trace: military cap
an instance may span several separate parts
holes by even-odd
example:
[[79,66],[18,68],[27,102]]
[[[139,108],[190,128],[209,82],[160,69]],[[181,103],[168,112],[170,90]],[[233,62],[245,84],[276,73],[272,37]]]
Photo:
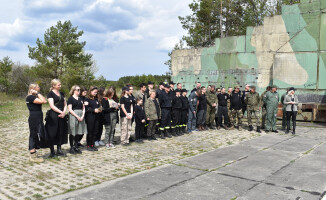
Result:
[[181,92],[181,90],[180,89],[176,89],[175,92]]
[[170,88],[170,85],[166,84],[163,86],[166,88]]
[[256,90],[256,86],[250,86],[250,88]]
[[168,83],[174,85],[176,84],[172,81],[171,81]]
[[153,84],[155,84],[153,82],[149,81],[148,80],[148,85]]
[[162,82],[160,82],[159,85],[164,85],[162,86],[166,85]]
[[279,88],[275,85],[272,85],[271,88]]
[[294,87],[290,87],[289,90],[290,92],[291,90],[295,91],[295,88]]
[[182,89],[181,92],[189,92],[185,89]]

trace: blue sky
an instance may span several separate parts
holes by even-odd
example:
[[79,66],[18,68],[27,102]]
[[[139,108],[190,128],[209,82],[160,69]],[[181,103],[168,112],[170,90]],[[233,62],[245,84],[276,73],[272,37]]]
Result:
[[32,65],[34,61],[28,58],[28,50],[27,45],[34,46],[37,38],[43,39],[43,35],[47,28],[55,25],[58,20],[71,20],[74,26],[77,26],[85,32],[80,40],[88,42],[85,49],[87,53],[92,53],[98,69],[96,76],[102,75],[109,80],[117,80],[120,76],[148,74],[164,74],[168,71],[168,67],[163,63],[170,58],[166,55],[186,32],[181,27],[178,16],[184,16],[190,14],[188,5],[192,0],[83,0],[10,0],[0,6],[0,59],[7,55],[15,62]]

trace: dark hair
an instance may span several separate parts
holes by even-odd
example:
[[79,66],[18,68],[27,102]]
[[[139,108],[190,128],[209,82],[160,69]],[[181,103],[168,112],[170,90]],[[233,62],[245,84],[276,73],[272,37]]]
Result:
[[205,86],[202,86],[201,89],[205,88]]
[[87,93],[87,89],[84,87],[80,87],[80,96],[82,96],[82,94],[85,90]]
[[97,90],[99,89],[95,86],[91,86],[89,89],[87,96],[88,99],[94,99],[95,97],[96,96],[91,96],[91,92],[96,89]]
[[144,83],[142,83],[138,86],[141,88],[145,86],[146,88],[146,84]]
[[142,100],[144,99],[141,98],[137,98],[136,100],[136,104],[137,103]]
[[100,87],[98,90],[97,96],[99,103],[101,103],[104,96],[105,88],[104,87]]
[[200,95],[201,97],[202,93],[201,89],[197,89],[196,92],[199,97]]
[[112,89],[114,93],[113,98],[112,98],[115,102],[119,102],[119,99],[117,95],[115,86],[110,86],[109,89]]

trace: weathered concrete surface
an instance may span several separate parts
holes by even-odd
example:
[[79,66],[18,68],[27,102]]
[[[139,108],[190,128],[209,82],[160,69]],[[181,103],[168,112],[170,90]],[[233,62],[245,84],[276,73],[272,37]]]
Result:
[[215,150],[178,161],[171,164],[122,178],[85,189],[50,198],[54,200],[63,199],[157,199],[215,199],[228,200],[233,199],[252,200],[271,199],[269,200],[298,199],[319,200],[326,192],[326,156],[321,154],[326,151],[325,128],[315,128],[299,127],[297,136],[287,135],[283,133],[265,135],[255,139]]

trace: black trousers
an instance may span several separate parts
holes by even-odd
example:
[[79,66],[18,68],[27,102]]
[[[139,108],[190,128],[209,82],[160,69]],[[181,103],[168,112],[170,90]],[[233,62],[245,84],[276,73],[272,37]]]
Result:
[[145,124],[146,123],[143,123],[140,121],[136,119],[135,121],[136,123],[135,130],[135,134],[136,140],[138,140],[142,138],[140,137],[144,134]]
[[181,115],[181,123],[183,127],[186,127],[188,122],[188,109],[184,110],[182,110]]
[[160,130],[169,129],[170,129],[171,123],[171,109],[169,108],[162,108],[161,110],[162,114],[161,119],[161,123]]
[[246,111],[247,109],[247,106],[243,106],[242,108],[243,116]]
[[223,118],[221,117],[224,117],[224,124],[226,127],[229,123],[228,111],[227,106],[218,106],[218,126],[222,126],[222,120]]
[[99,115],[94,113],[87,113],[86,116],[87,132],[88,130],[86,141],[87,141],[87,145],[90,146],[94,145],[95,139],[96,134],[98,133],[99,123]]
[[43,115],[42,111],[38,112],[31,112],[28,120],[29,124],[30,135],[29,138],[29,150],[36,149],[40,149],[40,143],[39,136],[44,129],[43,119]]
[[181,126],[181,111],[183,110],[179,109],[173,109],[172,112],[172,119],[171,128],[175,128],[179,127],[180,124]]
[[292,118],[293,127],[293,131],[295,131],[296,127],[296,121],[297,111],[286,111],[287,121],[287,130],[290,130],[290,121]]
[[98,114],[99,117],[98,118],[99,123],[98,124],[98,130],[95,136],[94,141],[100,141],[101,139],[102,134],[103,130],[104,122],[104,116],[102,114]]

